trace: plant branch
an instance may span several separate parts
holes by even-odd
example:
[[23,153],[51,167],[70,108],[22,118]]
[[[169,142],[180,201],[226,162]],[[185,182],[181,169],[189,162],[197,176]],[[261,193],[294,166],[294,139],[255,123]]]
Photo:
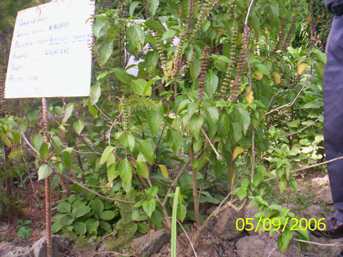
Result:
[[195,248],[192,241],[189,236],[187,232],[180,221],[178,219],[177,222],[180,226],[187,239],[188,240],[191,247],[193,251],[194,257],[198,257],[198,256],[196,252]]
[[187,162],[182,166],[177,175],[174,179],[168,190],[168,191],[165,196],[162,203],[163,205],[164,206],[165,206],[168,199],[168,197],[173,189],[174,189],[179,179],[182,175],[185,170],[185,168],[189,165],[190,161]]
[[307,170],[312,168],[319,167],[324,165],[329,164],[333,162],[340,161],[338,160],[343,160],[343,156],[339,156],[339,157],[334,158],[323,162],[312,165],[307,166],[302,168],[297,169],[293,171],[295,173]]
[[35,149],[28,139],[24,133],[21,133],[21,135],[24,141],[28,146],[35,154],[39,156],[39,152]]
[[271,110],[265,114],[266,116],[278,111],[279,111],[283,109],[292,107],[300,96],[304,89],[305,89],[306,85],[304,85],[293,100],[293,101],[284,105],[283,105]]
[[201,129],[201,131],[204,136],[208,142],[214,152],[216,156],[217,161],[218,160],[222,160],[223,159],[222,157],[216,149],[215,147],[208,136],[204,130],[205,129]]
[[251,0],[249,5],[247,13],[244,24],[246,26],[248,25],[248,21],[251,14],[252,10],[255,0]]
[[99,193],[94,190],[91,189],[85,185],[68,176],[64,174],[60,174],[60,176],[72,183],[79,186],[80,187],[86,191],[99,197],[105,200],[110,201],[125,203],[134,203],[131,201],[129,201],[121,199],[108,197],[103,195]]

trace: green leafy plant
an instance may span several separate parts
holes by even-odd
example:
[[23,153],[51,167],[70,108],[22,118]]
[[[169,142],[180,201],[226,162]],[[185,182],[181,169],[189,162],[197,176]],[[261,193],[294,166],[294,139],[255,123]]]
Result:
[[[110,8],[103,8],[104,2],[100,1],[94,24],[94,76],[90,98],[76,101],[51,101],[49,108],[49,129],[46,143],[34,126],[39,120],[39,111],[30,108],[23,127],[29,133],[24,143],[10,118],[4,120],[0,128],[1,142],[15,149],[19,145],[32,145],[20,153],[30,157],[38,172],[39,180],[51,176],[56,183],[67,187],[71,195],[59,202],[53,225],[54,232],[91,239],[110,234],[109,248],[118,248],[138,234],[146,233],[151,228],[172,228],[175,243],[175,220],[202,223],[209,208],[220,203],[227,195],[244,203],[252,200],[263,212],[271,212],[270,217],[285,217],[291,213],[280,207],[282,203],[270,196],[276,185],[282,192],[290,188],[295,190],[294,167],[323,158],[321,130],[322,123],[320,99],[322,95],[321,84],[323,66],[325,62],[324,54],[313,46],[308,35],[311,29],[307,2],[264,0],[255,2],[251,9],[248,1],[237,0],[200,2],[184,0],[163,1],[153,0],[142,3],[138,1],[119,1],[110,4]],[[298,235],[285,229],[279,236],[279,247],[285,250],[291,238]],[[177,208],[173,203],[173,194],[178,187]]]
[[104,202],[97,198],[91,200],[87,200],[75,195],[71,195],[65,200],[59,203],[57,207],[58,214],[54,218],[53,231],[55,232],[64,231],[68,233],[83,237],[84,236],[93,236],[102,235],[106,233],[110,233],[112,229],[113,220],[118,217],[119,213],[118,209],[113,208],[108,202]]
[[18,237],[23,240],[26,240],[30,238],[32,234],[32,227],[31,229],[32,221],[30,220],[18,220],[17,225],[17,230],[16,232]]

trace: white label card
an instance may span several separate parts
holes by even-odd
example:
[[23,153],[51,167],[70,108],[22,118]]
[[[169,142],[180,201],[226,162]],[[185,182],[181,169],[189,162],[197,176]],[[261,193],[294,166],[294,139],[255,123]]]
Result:
[[95,11],[95,0],[59,0],[20,11],[17,16],[11,48],[6,79],[5,90],[5,98],[25,98],[48,97],[71,97],[88,96],[90,92],[91,77],[92,55],[90,47],[92,42],[92,17]]

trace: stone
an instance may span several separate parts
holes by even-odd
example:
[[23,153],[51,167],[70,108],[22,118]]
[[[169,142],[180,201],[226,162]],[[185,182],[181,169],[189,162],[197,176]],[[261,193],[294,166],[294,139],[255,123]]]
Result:
[[286,253],[282,253],[278,250],[277,241],[276,239],[267,235],[256,235],[244,237],[238,240],[236,244],[237,253],[239,257],[254,257],[258,256],[277,257],[300,257],[304,256],[300,253],[300,250],[296,248],[296,246],[292,244],[289,249]]
[[131,247],[137,257],[150,257],[151,255],[156,253],[160,251],[163,246],[169,241],[170,237],[168,233],[166,231],[162,230],[157,230],[159,231],[151,231],[147,234],[143,236],[137,238],[133,240],[132,244],[131,242]]
[[[71,246],[71,242],[60,236],[54,236],[52,237],[53,249],[53,256],[63,256],[65,252],[70,250]],[[33,257],[46,257],[46,239],[44,236],[33,244],[31,250],[32,248]]]
[[312,187],[315,191],[315,197],[317,201],[323,202],[327,204],[332,204],[332,198],[331,191],[329,185],[329,179],[327,174],[326,176],[322,177],[317,177],[312,179],[311,181],[311,185]]
[[1,242],[0,245],[0,256],[3,257],[33,257],[32,251],[31,251],[30,247],[22,247],[16,246],[10,243],[6,242]]
[[238,238],[242,236],[241,232],[237,231],[236,226],[236,220],[239,218],[244,218],[245,214],[243,210],[242,210],[238,212],[236,211],[232,208],[228,206],[228,207],[223,210],[217,217],[214,223],[213,232],[216,236],[223,240],[233,240]]

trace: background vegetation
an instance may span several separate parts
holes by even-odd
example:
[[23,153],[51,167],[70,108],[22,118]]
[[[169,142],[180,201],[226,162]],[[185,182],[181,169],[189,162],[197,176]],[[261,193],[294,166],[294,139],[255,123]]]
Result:
[[[94,70],[91,96],[86,99],[56,99],[49,101],[49,144],[44,143],[39,128],[39,103],[32,100],[21,102],[1,102],[0,143],[3,147],[0,177],[0,215],[6,215],[23,204],[16,197],[18,189],[28,190],[33,181],[51,176],[56,195],[53,231],[82,240],[97,240],[107,235],[111,235],[111,248],[115,248],[139,234],[144,234],[152,228],[170,228],[173,203],[173,191],[179,186],[177,219],[184,224],[195,224],[198,229],[207,217],[207,210],[225,200],[241,207],[252,201],[265,216],[286,218],[295,215],[275,197],[275,187],[281,194],[296,189],[295,171],[304,166],[323,160],[322,111],[322,79],[325,56],[323,52],[330,22],[330,18],[320,1],[257,0],[249,13],[249,1],[245,0],[154,0],[126,1],[98,1],[94,27]],[[38,2],[2,0],[0,4],[1,83],[4,78],[9,47],[16,11]],[[308,238],[302,230],[297,235],[287,229],[279,237],[279,248],[285,249],[293,235]],[[132,66],[131,60],[139,61]]]

